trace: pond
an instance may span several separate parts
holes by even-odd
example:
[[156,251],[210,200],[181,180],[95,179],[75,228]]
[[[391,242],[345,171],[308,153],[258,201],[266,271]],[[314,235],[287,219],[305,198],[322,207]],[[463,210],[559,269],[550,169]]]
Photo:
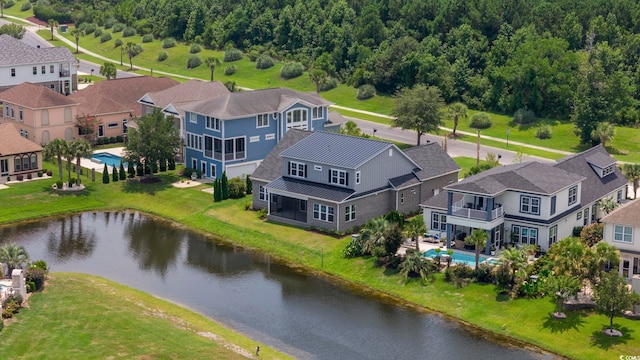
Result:
[[216,242],[212,239],[173,223],[134,212],[110,212],[104,213],[88,213],[0,228],[0,245],[13,241],[26,247],[31,259],[45,259],[53,271],[81,272],[101,276],[185,306],[246,334],[256,340],[272,346],[301,359],[434,359],[445,358],[468,359],[519,359],[552,358],[528,350],[502,347],[463,329],[456,323],[439,316],[423,313],[381,301],[377,298],[340,287],[322,279],[271,261],[268,255],[244,250]]

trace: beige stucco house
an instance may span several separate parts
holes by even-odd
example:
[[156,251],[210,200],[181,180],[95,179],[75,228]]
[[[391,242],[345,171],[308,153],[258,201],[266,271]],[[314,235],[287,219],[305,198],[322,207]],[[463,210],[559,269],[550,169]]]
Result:
[[4,182],[8,180],[16,180],[17,177],[37,176],[37,174],[42,168],[42,154],[43,148],[37,144],[22,137],[17,129],[10,123],[4,123],[0,125],[0,182]]

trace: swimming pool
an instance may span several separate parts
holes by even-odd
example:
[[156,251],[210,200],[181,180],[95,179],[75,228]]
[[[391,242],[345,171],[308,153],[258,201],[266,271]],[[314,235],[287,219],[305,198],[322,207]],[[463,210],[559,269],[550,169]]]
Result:
[[[452,258],[452,263],[465,264],[474,267],[475,265],[475,254],[469,254],[457,252],[454,251]],[[431,249],[423,253],[423,256],[428,257],[433,259],[436,257],[436,253],[435,249]],[[485,256],[480,255],[479,259],[479,263],[482,263],[488,260],[492,264],[494,263],[494,259],[490,259]],[[439,255],[447,255],[446,251],[442,251]]]
[[[107,166],[112,167],[117,167],[119,166],[122,159],[121,157],[108,153],[104,152],[100,153],[95,153],[92,158],[92,161],[101,164],[107,164]],[[127,166],[127,162],[123,162],[123,166]]]

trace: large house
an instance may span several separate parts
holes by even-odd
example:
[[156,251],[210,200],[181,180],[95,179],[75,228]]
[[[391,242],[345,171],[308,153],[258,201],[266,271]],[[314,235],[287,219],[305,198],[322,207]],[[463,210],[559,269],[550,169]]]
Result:
[[493,245],[497,248],[507,243],[539,245],[542,251],[546,251],[558,240],[572,235],[574,229],[597,221],[602,215],[597,203],[608,196],[619,202],[626,198],[627,181],[616,165],[615,161],[600,144],[583,152],[568,156],[552,164],[530,162],[496,167],[445,187],[443,192],[422,204],[425,222],[431,230],[446,234],[447,246],[462,247],[465,238],[474,228],[484,229],[488,234],[486,254]]
[[393,144],[388,142],[321,131],[309,132],[298,130],[290,130],[251,176],[253,183],[253,207],[257,209],[266,208],[270,219],[295,225],[343,231],[362,225],[370,219],[396,210],[403,214],[418,211],[420,203],[438,193],[443,186],[457,182],[459,167],[436,142],[402,151]]
[[603,240],[619,249],[620,253],[621,261],[619,268],[620,275],[628,279],[640,274],[640,200],[634,200],[621,206],[602,218],[602,223],[604,224],[603,235]]
[[185,114],[184,129],[186,147],[185,156],[185,165],[201,171],[203,176],[209,178],[219,178],[225,170],[228,178],[251,174],[289,129],[323,130],[328,118],[328,107],[331,103],[325,100],[316,93],[303,93],[284,88],[273,88],[261,90],[230,93],[201,101],[191,102],[178,107]]
[[10,180],[14,180],[19,176],[33,176],[42,169],[42,154],[43,148],[37,144],[24,138],[12,124],[8,123],[0,124],[0,181]]
[[30,46],[8,35],[0,35],[0,88],[6,88],[28,82],[46,87],[62,94],[72,94],[77,88],[77,60],[66,47],[43,48]]
[[62,95],[42,86],[29,83],[23,83],[0,93],[0,109],[2,109],[0,116],[0,122],[12,123],[23,137],[44,146],[57,137],[71,142],[75,137],[75,123],[78,103],[69,97]]
[[[134,119],[143,115],[141,107],[137,102],[145,93],[163,90],[178,85],[177,81],[167,77],[159,77],[142,76],[136,77],[107,80],[98,82],[72,94],[68,97],[78,103],[77,118],[82,123],[87,118],[98,122],[95,134],[87,134],[87,130],[80,126],[76,130],[76,136],[88,136],[90,141],[94,141],[98,138],[107,137],[114,137],[126,135],[129,123]],[[89,133],[93,130],[89,129]]]

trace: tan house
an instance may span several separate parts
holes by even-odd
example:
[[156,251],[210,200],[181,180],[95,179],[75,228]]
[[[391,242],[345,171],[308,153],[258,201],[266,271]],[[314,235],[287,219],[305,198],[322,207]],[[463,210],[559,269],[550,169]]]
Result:
[[36,176],[37,172],[42,170],[42,154],[43,148],[35,143],[26,139],[20,135],[19,131],[10,123],[0,124],[0,182],[19,179],[23,177]]
[[164,77],[156,77],[143,76],[102,81],[76,92],[68,97],[79,103],[77,117],[79,122],[83,123],[86,118],[95,119],[98,123],[93,134],[80,126],[76,131],[75,136],[86,136],[91,141],[95,141],[99,138],[123,136],[127,133],[127,125],[133,118],[143,116],[141,106],[137,101],[146,93],[164,90],[179,84],[176,80]]
[[631,279],[633,275],[640,274],[640,200],[634,200],[619,207],[601,219],[604,225],[603,234],[603,240],[619,249],[621,258],[619,269],[620,274],[626,278]]
[[72,141],[76,132],[76,115],[78,103],[69,97],[60,94],[45,87],[27,82],[13,87],[0,94],[0,104],[2,108],[0,123],[12,123],[21,136],[32,141],[37,144],[45,145],[53,139],[58,138],[68,141]]

